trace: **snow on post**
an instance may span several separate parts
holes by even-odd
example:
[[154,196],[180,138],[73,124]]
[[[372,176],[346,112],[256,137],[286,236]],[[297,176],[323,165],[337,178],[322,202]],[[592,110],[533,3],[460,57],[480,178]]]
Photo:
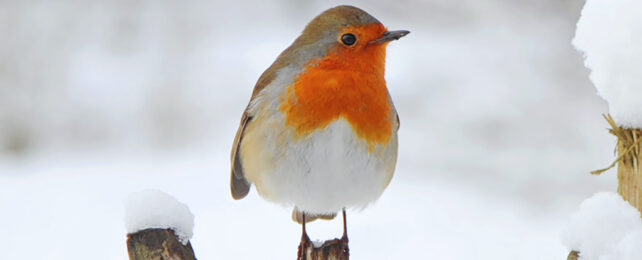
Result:
[[609,192],[600,192],[582,202],[578,211],[571,215],[566,229],[562,235],[563,244],[572,250],[580,252],[581,260],[625,260],[642,259],[642,219],[639,211],[621,198],[618,194]]
[[156,228],[173,230],[181,243],[186,245],[193,235],[194,220],[194,216],[190,211],[188,206],[178,201],[170,195],[158,190],[146,190],[130,194],[125,201],[126,215],[125,223],[128,233],[135,233],[142,230]]
[[609,103],[609,112],[618,126],[625,128],[642,128],[642,1],[636,0],[587,0],[583,9],[578,23],[573,45],[584,54],[585,66],[591,70],[590,78],[597,90],[599,95]]
[[157,190],[147,190],[130,194],[125,201],[125,224],[128,234],[128,238],[127,243],[129,255],[131,260],[166,259],[189,260],[195,259],[193,250],[189,241],[193,234],[194,220],[194,216],[186,205],[178,201],[172,196]]
[[577,49],[584,54],[586,67],[591,70],[590,77],[599,94],[608,102],[610,115],[605,117],[612,128],[610,132],[618,138],[617,149],[618,156],[614,163],[608,168],[592,172],[598,174],[618,165],[618,192],[624,199],[639,210],[642,210],[642,167],[638,167],[642,161],[642,6],[642,1],[634,0],[587,0],[581,14],[573,43]]

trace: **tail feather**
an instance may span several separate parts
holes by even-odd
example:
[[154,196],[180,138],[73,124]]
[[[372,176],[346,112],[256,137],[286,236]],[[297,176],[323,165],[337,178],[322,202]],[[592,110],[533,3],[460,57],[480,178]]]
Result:
[[230,184],[232,196],[235,200],[238,200],[243,198],[249,193],[250,185],[245,178],[242,177],[240,178],[233,173],[231,175],[231,180]]

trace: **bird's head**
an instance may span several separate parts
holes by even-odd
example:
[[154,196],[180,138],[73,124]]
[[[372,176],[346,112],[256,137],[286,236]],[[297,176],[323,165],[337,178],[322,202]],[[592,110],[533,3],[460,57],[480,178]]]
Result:
[[304,65],[313,65],[328,66],[328,69],[341,69],[365,72],[383,73],[385,61],[385,48],[390,41],[399,39],[410,32],[404,30],[390,31],[378,20],[364,11],[356,7],[343,5],[328,9],[313,19],[305,28],[302,33],[283,54],[281,58],[285,58],[292,62]]

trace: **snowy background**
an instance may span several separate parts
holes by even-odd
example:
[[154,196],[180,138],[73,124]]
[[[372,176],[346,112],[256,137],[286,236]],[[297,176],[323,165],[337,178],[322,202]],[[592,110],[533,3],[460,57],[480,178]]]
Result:
[[[198,259],[294,259],[301,228],[290,220],[290,209],[262,201],[253,190],[245,200],[233,201],[229,193],[229,152],[238,122],[258,76],[297,35],[312,17],[332,6],[348,2],[367,10],[391,29],[407,29],[413,33],[388,47],[387,82],[401,119],[399,162],[394,180],[379,201],[363,211],[348,211],[352,259],[562,259],[569,253],[559,237],[570,214],[578,209],[581,200],[600,190],[616,190],[616,178],[612,172],[590,177],[589,171],[607,166],[613,159],[614,138],[606,132],[607,125],[600,115],[608,110],[590,82],[580,54],[570,45],[583,1],[557,0],[495,0],[319,1],[280,0],[276,1],[84,1],[0,1],[0,224],[0,250],[5,259],[85,259],[100,251],[100,259],[127,259],[123,200],[132,192],[150,188],[163,190],[189,206],[195,217],[193,244]],[[327,239],[341,235],[340,221],[316,222],[310,225],[311,239]]]

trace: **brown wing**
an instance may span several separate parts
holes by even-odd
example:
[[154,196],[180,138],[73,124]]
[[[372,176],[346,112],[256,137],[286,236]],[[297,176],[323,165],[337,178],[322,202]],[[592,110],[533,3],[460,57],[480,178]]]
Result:
[[250,187],[250,183],[245,179],[243,170],[242,165],[240,160],[239,151],[240,141],[244,130],[246,125],[250,118],[248,117],[247,112],[244,112],[241,121],[240,125],[237,131],[232,149],[231,156],[232,156],[231,161],[232,170],[231,171],[231,189],[232,197],[237,200],[245,197],[249,192]]
[[[248,193],[251,185],[245,177],[242,161],[240,155],[240,144],[243,138],[245,127],[252,119],[252,115],[249,114],[247,108],[246,108],[241,119],[240,125],[237,131],[233,145],[231,155],[231,184],[230,182],[232,197],[235,199],[243,199]],[[254,88],[250,102],[250,105],[259,92],[273,81],[276,76],[276,71],[288,64],[286,59],[282,58],[290,52],[291,48],[287,48],[277,59],[261,76],[257,82]]]

